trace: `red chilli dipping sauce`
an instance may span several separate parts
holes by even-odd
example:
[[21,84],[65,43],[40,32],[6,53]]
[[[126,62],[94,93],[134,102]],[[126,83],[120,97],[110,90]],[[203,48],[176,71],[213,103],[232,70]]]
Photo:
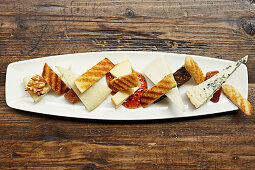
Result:
[[[138,90],[127,99],[122,105],[126,107],[126,108],[133,109],[138,108],[142,106],[141,103],[140,98],[144,92],[145,93],[147,90],[147,83],[144,76],[140,73],[133,70],[132,72],[136,74],[141,84],[141,85]],[[113,90],[111,94],[113,95],[118,91],[114,91],[114,89],[112,89],[113,88],[109,86],[109,82],[114,79],[114,75],[113,77],[110,72],[106,74],[106,80],[109,87]]]
[[[221,93],[221,89],[219,89],[219,90],[215,92],[213,96],[210,100],[211,101],[215,103],[217,103],[219,100]],[[205,80],[206,80],[212,77],[218,73],[220,72],[218,71],[210,71],[206,73],[206,77]]]

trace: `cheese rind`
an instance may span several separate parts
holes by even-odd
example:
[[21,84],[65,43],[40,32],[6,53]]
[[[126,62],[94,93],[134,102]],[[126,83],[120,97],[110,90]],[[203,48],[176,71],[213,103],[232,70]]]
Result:
[[[28,92],[32,98],[33,98],[34,102],[38,103],[51,89],[51,88],[47,83],[46,87],[42,88],[47,91],[46,92],[44,95],[39,96],[34,93],[30,91],[28,91]],[[27,86],[27,85],[31,78],[27,77],[24,77],[23,80],[24,85]]]
[[123,102],[128,99],[128,97],[132,95],[139,87],[135,87],[130,89],[129,89],[125,91],[119,91],[114,95],[111,97],[111,100],[115,107],[116,108],[117,108],[121,105],[122,105]]
[[75,80],[79,77],[79,75],[68,70],[64,68],[57,66],[56,66],[57,68],[63,75],[68,84],[74,91],[85,106],[89,112],[93,110],[98,106],[108,97],[111,92],[111,89],[106,86],[102,85],[103,84],[97,83],[93,84],[90,88],[83,93],[81,93],[78,89],[75,84]]
[[[146,66],[143,70],[144,74],[155,84],[156,84],[161,80],[167,75],[172,72],[168,64],[168,62],[166,58],[161,56],[162,57],[158,57],[153,61],[147,65]],[[166,93],[166,96],[183,111],[185,111],[185,107],[182,100],[178,87],[173,88],[173,89]]]
[[186,93],[190,100],[193,105],[197,108],[198,108],[212,98],[214,93],[220,89],[223,83],[227,80],[229,76],[233,74],[233,73],[242,63],[246,63],[248,59],[248,56],[245,56],[245,57],[241,59],[229,66],[224,69],[214,76],[200,84],[189,89]]
[[129,60],[126,60],[116,65],[110,70],[110,72],[114,77],[118,77],[127,75],[132,73],[132,68]]

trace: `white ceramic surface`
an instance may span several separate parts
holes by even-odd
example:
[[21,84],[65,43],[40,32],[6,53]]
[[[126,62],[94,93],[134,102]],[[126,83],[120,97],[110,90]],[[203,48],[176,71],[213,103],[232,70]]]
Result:
[[[169,64],[173,71],[175,71],[184,64],[185,54],[180,54],[156,52],[148,52],[123,51],[119,52],[101,52],[83,53],[54,56],[28,60],[12,63],[8,65],[6,76],[6,102],[8,106],[16,109],[45,114],[69,117],[93,119],[120,120],[135,120],[158,119],[196,116],[224,112],[238,109],[234,104],[233,104],[222,94],[218,103],[209,102],[197,109],[191,104],[185,93],[187,89],[197,84],[192,79],[188,82],[179,88],[186,110],[185,112],[180,111],[177,107],[172,104],[168,98],[166,98],[157,104],[153,104],[146,108],[128,109],[122,106],[117,109],[114,108],[109,96],[101,105],[91,112],[87,111],[81,102],[74,104],[70,104],[63,96],[58,96],[51,91],[38,103],[34,103],[32,99],[24,89],[22,78],[36,74],[41,74],[45,62],[47,62],[54,70],[56,65],[61,66],[72,65],[72,71],[81,74],[107,56],[113,63],[117,63],[129,59],[135,71],[141,72],[144,67],[158,56],[166,56],[168,60]],[[230,78],[225,82],[235,86],[242,94],[246,99],[248,95],[248,77],[247,68],[243,63]],[[215,70],[220,70],[233,63],[233,61],[190,55],[199,65],[204,73]],[[152,88],[152,83],[147,79],[148,87]],[[106,85],[105,77],[100,80],[100,82]]]

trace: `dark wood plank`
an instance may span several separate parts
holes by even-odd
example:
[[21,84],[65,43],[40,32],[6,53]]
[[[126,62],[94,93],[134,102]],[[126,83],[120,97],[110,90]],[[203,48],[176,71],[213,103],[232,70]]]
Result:
[[241,169],[251,169],[255,167],[255,138],[254,134],[255,126],[254,116],[248,117],[237,111],[192,118],[145,121],[104,121],[66,118],[36,114],[12,109],[5,104],[5,77],[7,65],[12,62],[47,56],[80,52],[121,50],[158,51],[191,54],[235,60],[245,55],[251,56],[247,64],[249,75],[249,99],[254,107],[255,103],[255,13],[255,5],[253,0],[228,0],[214,1],[208,0],[162,1],[123,0],[113,1],[86,1],[48,0],[42,1],[36,0],[18,1],[0,0],[0,8],[0,126],[0,169],[43,169],[47,168],[64,169],[94,169],[98,168],[111,169]]

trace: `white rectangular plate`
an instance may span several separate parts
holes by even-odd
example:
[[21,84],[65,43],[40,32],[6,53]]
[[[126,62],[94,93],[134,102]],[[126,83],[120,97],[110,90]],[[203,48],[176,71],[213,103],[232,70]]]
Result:
[[[179,88],[186,110],[185,112],[180,111],[177,107],[172,104],[168,98],[166,98],[157,104],[153,104],[146,108],[128,109],[122,106],[117,109],[114,108],[109,96],[101,105],[91,112],[87,111],[81,102],[74,104],[70,104],[63,96],[58,96],[51,91],[38,103],[34,103],[32,99],[24,89],[22,78],[42,73],[44,63],[47,62],[52,68],[56,70],[55,66],[63,66],[72,65],[72,71],[81,74],[107,56],[115,64],[128,59],[129,59],[134,70],[141,72],[144,67],[158,56],[166,56],[168,60],[169,64],[174,72],[184,64],[184,60],[187,55],[183,54],[166,53],[158,52],[148,52],[122,51],[120,52],[99,52],[85,53],[71,54],[47,57],[17,62],[9,64],[6,75],[6,102],[8,106],[16,109],[45,114],[69,117],[93,119],[124,120],[135,120],[158,119],[185,117],[204,115],[235,110],[238,108],[233,104],[222,94],[218,103],[212,103],[210,101],[198,109],[195,109],[185,94],[186,90],[196,84],[192,79],[188,82]],[[242,94],[245,99],[248,95],[248,77],[247,68],[243,63],[227,81],[227,83],[234,85]],[[190,55],[200,66],[204,74],[209,71],[220,70],[233,63],[233,61]],[[153,84],[147,79],[148,88],[151,88]],[[106,85],[105,77],[100,80],[100,82]]]

